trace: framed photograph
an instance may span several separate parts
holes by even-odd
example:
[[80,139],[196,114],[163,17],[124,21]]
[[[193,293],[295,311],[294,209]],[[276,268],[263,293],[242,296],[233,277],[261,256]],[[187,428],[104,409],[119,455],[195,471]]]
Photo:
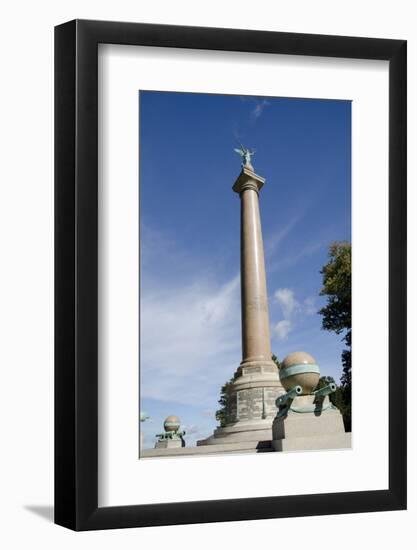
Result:
[[55,523],[76,530],[87,530],[406,509],[406,41],[398,40],[75,20],[55,28]]

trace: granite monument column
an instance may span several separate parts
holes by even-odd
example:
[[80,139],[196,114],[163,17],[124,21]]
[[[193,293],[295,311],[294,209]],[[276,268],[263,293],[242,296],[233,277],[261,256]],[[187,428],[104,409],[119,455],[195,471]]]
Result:
[[275,401],[278,395],[285,393],[278,375],[278,368],[272,360],[270,340],[268,302],[259,203],[259,194],[266,180],[254,172],[251,160],[252,152],[243,147],[236,149],[243,159],[241,171],[233,186],[233,191],[240,195],[241,221],[241,312],[242,336],[242,359],[239,366],[235,372],[228,393],[225,418],[222,425],[214,431],[212,436],[196,444],[201,445],[221,444],[240,446],[244,445],[248,448],[259,448],[270,443],[272,436],[272,421],[277,411]]
[[233,188],[235,192],[239,193],[241,201],[241,305],[242,327],[242,365],[257,362],[270,362],[271,358],[268,305],[263,244],[259,207],[259,192],[265,180],[254,173],[251,165],[245,165]]

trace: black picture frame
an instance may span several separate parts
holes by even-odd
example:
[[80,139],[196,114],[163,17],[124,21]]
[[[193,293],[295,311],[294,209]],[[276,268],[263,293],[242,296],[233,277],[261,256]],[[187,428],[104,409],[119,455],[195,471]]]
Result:
[[[74,20],[55,27],[55,523],[76,530],[86,530],[273,518],[378,511],[406,509],[406,185],[406,40],[396,40],[241,30],[79,20]],[[98,313],[98,45],[103,43],[328,57],[385,60],[389,62],[389,472],[389,488],[385,490],[238,499],[110,507],[98,507]]]

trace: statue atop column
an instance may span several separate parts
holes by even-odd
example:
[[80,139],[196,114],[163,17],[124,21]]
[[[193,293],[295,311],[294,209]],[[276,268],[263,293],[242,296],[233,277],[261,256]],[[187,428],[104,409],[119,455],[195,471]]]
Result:
[[240,144],[240,148],[235,148],[234,151],[239,154],[242,158],[242,167],[246,167],[252,170],[253,172],[253,165],[252,167],[251,157],[255,154],[255,150],[251,151],[243,146],[244,145]]

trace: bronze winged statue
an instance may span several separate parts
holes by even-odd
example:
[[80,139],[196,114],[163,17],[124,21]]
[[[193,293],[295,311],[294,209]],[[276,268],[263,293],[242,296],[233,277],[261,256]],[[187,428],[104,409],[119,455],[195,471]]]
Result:
[[241,143],[239,149],[235,148],[234,151],[239,154],[242,158],[242,166],[244,167],[248,167],[252,168],[251,157],[255,154],[255,150],[251,151],[243,146]]

